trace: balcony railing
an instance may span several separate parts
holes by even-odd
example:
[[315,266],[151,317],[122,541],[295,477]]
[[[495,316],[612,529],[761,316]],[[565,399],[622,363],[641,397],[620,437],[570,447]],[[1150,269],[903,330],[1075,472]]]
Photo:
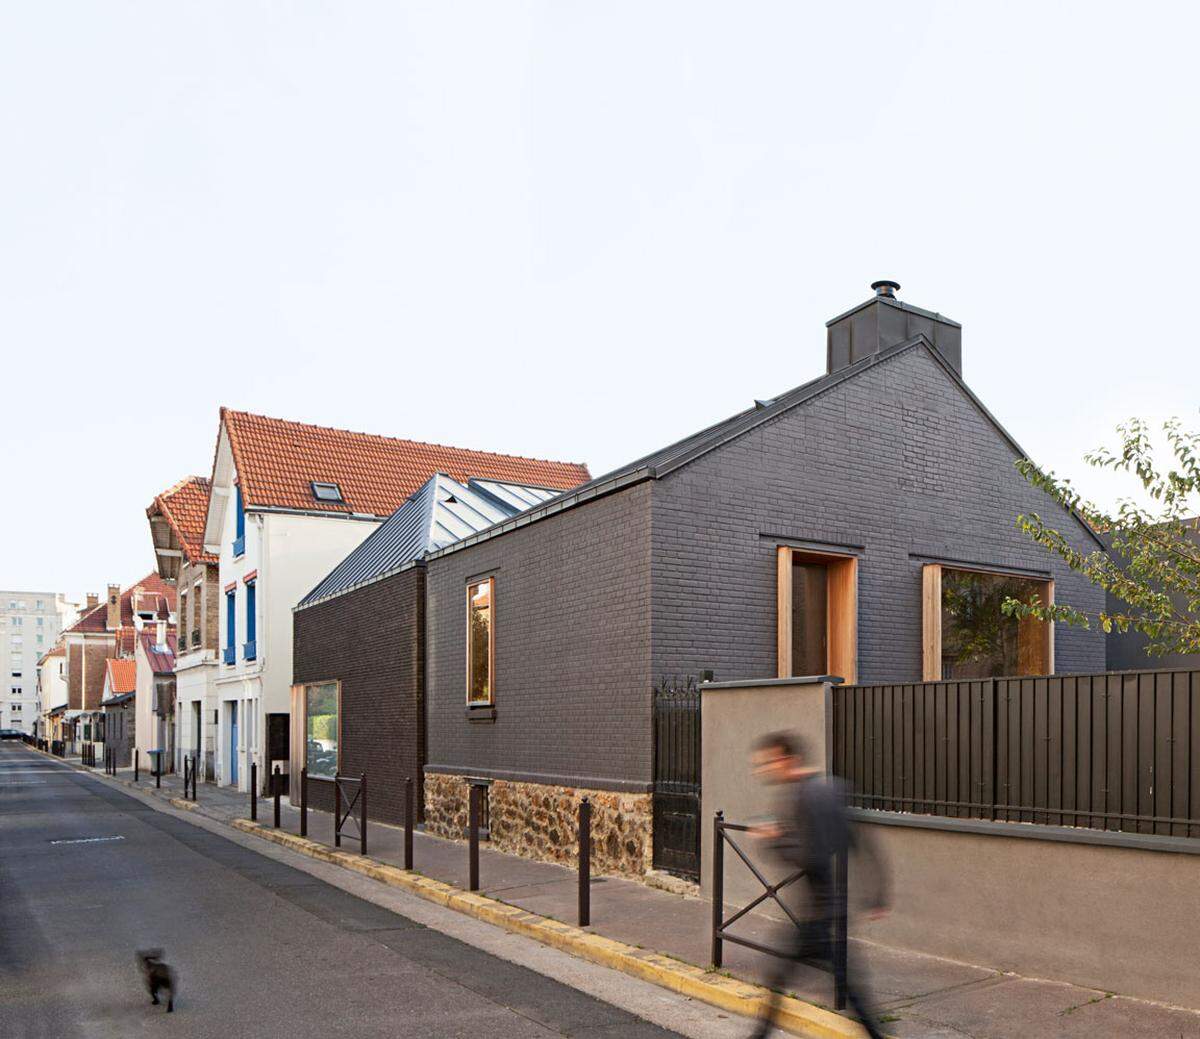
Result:
[[223,662],[226,664],[231,665],[235,663],[236,659],[236,646],[231,645],[224,648],[223,653]]
[[247,641],[243,647],[243,655],[245,660],[252,661],[256,659],[256,641]]

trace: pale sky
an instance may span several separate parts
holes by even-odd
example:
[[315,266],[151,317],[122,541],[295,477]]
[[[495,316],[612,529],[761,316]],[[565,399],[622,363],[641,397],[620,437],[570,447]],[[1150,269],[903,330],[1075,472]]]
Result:
[[282,417],[442,443],[584,462],[597,474],[824,372],[824,321],[868,297],[875,278],[899,280],[903,299],[963,322],[965,379],[1033,457],[1106,499],[1115,486],[1080,460],[1128,416],[1197,418],[1200,147],[1197,5],[708,3],[188,3],[154,0],[141,3],[8,3],[0,16],[0,400],[6,433],[0,511],[0,587],[82,592],[137,579],[154,567],[145,508],[155,494],[185,475],[210,473],[220,404]]

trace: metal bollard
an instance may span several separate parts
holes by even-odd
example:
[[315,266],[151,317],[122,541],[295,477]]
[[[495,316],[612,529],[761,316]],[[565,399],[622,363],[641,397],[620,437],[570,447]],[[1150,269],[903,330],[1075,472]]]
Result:
[[591,847],[591,804],[586,795],[582,800],[579,807],[578,836],[579,847],[578,856],[579,883],[578,898],[578,923],[580,927],[590,926],[590,869]]
[[334,831],[334,839],[335,847],[340,848],[341,842],[341,836],[340,832],[341,824],[341,796],[340,777],[335,770],[334,783],[334,800],[335,804],[334,821],[335,826]]
[[413,836],[414,814],[413,783],[411,777],[405,779],[405,824],[404,847],[404,869],[413,870]]
[[301,769],[300,788],[300,836],[307,837],[307,804],[308,780],[307,767]]
[[713,834],[712,877],[712,945],[711,952],[712,968],[717,969],[722,966],[722,946],[721,931],[723,924],[723,837],[722,829],[724,820],[723,811],[718,811],[715,816]]
[[155,761],[155,769],[154,773],[155,779],[155,785],[156,789],[161,789],[162,763],[162,757],[160,752]]
[[257,762],[251,762],[250,767],[250,793],[251,821],[257,821],[257,792],[258,788],[257,777]]
[[275,829],[280,829],[280,811],[281,785],[281,774],[279,765],[276,765],[272,776],[273,810],[274,814],[273,823]]
[[479,833],[481,788],[473,784],[469,787],[469,814],[468,827],[469,849],[469,890],[474,892],[479,890]]
[[360,773],[360,790],[359,794],[360,804],[360,855],[367,856],[367,828],[368,824],[367,801],[367,787],[365,773]]
[[192,801],[198,801],[197,788],[198,755],[193,755],[192,760],[191,772],[192,790]]
[[189,791],[189,759],[185,756],[183,759],[183,780],[184,784],[183,799],[188,799]]
[[134,778],[135,784],[139,779],[139,767],[140,763],[139,752],[136,748],[134,754]]

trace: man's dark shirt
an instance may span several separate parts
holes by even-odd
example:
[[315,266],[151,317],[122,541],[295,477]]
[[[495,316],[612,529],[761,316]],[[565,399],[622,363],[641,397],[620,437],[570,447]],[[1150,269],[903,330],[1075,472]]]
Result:
[[887,903],[886,885],[881,862],[873,844],[859,831],[852,827],[847,815],[848,790],[840,779],[830,776],[812,776],[788,783],[784,788],[779,821],[781,832],[774,845],[779,854],[790,864],[804,871],[814,887],[827,885],[831,881],[834,856],[844,853],[857,853],[858,866],[855,876],[859,891],[851,893],[855,902],[861,900],[869,909],[884,908]]

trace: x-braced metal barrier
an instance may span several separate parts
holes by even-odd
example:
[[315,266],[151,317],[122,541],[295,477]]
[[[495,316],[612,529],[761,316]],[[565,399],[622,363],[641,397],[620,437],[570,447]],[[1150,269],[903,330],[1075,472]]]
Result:
[[[360,854],[367,855],[367,797],[365,772],[358,779],[338,774],[334,776],[335,824],[335,846],[340,848],[342,832],[347,822],[353,819],[357,827],[357,833],[360,843]],[[353,814],[357,805],[358,815]],[[349,788],[343,784],[350,784]]]
[[[731,926],[767,901],[773,902],[800,933],[810,932],[809,926],[779,894],[806,875],[804,870],[795,870],[778,883],[772,884],[730,834],[750,832],[750,826],[727,822],[719,810],[714,819],[712,897],[712,965],[715,970],[722,966],[723,942],[731,942],[773,956],[793,959],[793,952],[730,933]],[[836,856],[834,867],[834,909],[829,938],[829,957],[802,958],[801,962],[832,973],[835,979],[835,1008],[842,1011],[846,1004],[845,980],[846,975],[847,881],[846,855]],[[724,845],[731,848],[764,890],[755,898],[725,918],[724,893]]]

